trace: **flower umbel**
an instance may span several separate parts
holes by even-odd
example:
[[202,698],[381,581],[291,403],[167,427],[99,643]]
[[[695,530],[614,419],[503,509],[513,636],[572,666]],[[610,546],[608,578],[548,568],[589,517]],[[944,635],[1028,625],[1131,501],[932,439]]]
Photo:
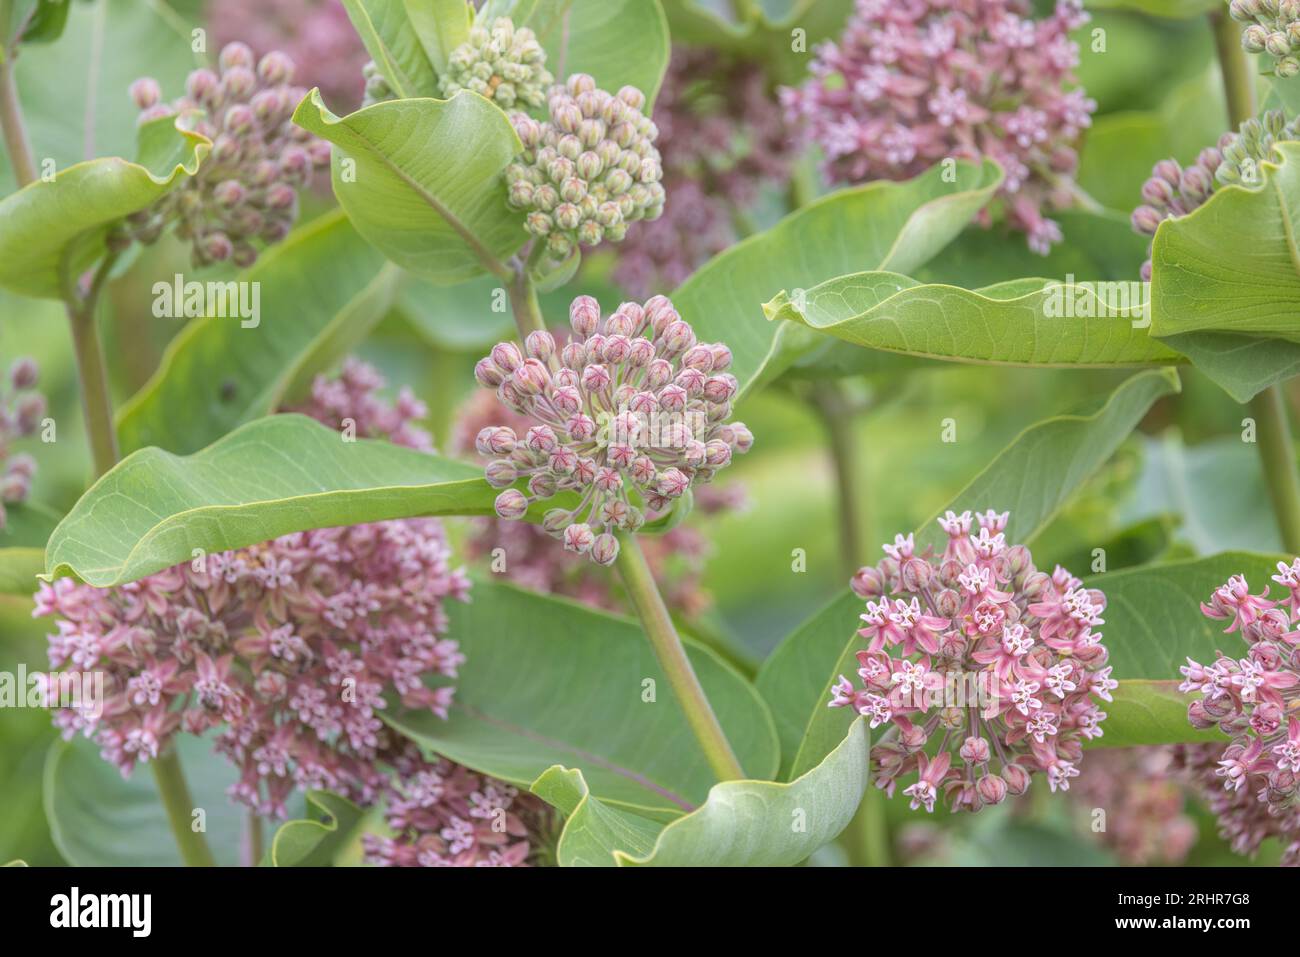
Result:
[[551,89],[548,100],[549,120],[540,123],[523,113],[512,113],[510,118],[525,148],[520,160],[505,170],[509,202],[514,208],[526,211],[525,229],[543,243],[551,260],[564,261],[579,247],[622,240],[630,223],[661,216],[665,199],[661,158],[654,144],[658,130],[642,111],[647,100],[641,91],[626,85],[615,96],[597,88],[592,77],[577,73]]
[[1080,0],[1061,0],[1046,19],[1033,19],[1029,0],[860,0],[839,42],[819,47],[810,78],[801,88],[783,90],[783,100],[792,122],[800,122],[825,153],[825,171],[833,181],[860,182],[875,179],[906,179],[949,157],[996,160],[1006,175],[1000,191],[1011,227],[1027,234],[1030,248],[1044,255],[1061,237],[1059,226],[1042,214],[1073,205],[1071,180],[1078,161],[1073,142],[1089,124],[1097,104],[1073,83],[1079,52],[1067,33],[1088,21]]
[[1242,46],[1247,53],[1267,53],[1276,59],[1274,70],[1279,78],[1288,78],[1300,73],[1300,0],[1230,0],[1229,11],[1233,19],[1246,24],[1242,34]]
[[36,469],[35,460],[28,454],[11,454],[10,444],[13,440],[30,436],[35,433],[45,415],[46,403],[44,396],[34,390],[39,380],[39,369],[35,361],[29,358],[18,358],[9,369],[7,383],[0,383],[0,531],[6,527],[7,519],[5,505],[26,501]]
[[[526,338],[526,353],[510,342],[499,343],[474,369],[480,385],[494,390],[504,406],[534,422],[523,435],[506,425],[483,428],[476,438],[476,449],[485,456],[498,456],[485,467],[488,482],[503,490],[496,500],[496,514],[506,520],[522,519],[530,504],[570,491],[581,496],[575,509],[553,508],[546,513],[542,526],[567,548],[605,566],[613,563],[620,549],[614,530],[636,531],[646,520],[645,511],[662,512],[697,484],[706,483],[738,453],[750,449],[754,437],[742,423],[728,421],[739,383],[728,371],[732,353],[724,344],[701,344],[665,296],[655,296],[642,305],[628,302],[603,319],[597,300],[583,295],[571,303],[572,339],[560,350],[550,332],[535,331]],[[513,486],[523,478],[527,481],[527,494]]]
[[1300,753],[1300,633],[1293,628],[1300,617],[1300,558],[1289,563],[1279,562],[1272,580],[1286,590],[1285,599],[1269,600],[1269,588],[1253,595],[1244,576],[1235,575],[1200,606],[1207,618],[1229,622],[1225,632],[1237,634],[1248,647],[1245,657],[1233,658],[1221,652],[1209,666],[1188,659],[1180,690],[1202,696],[1189,705],[1188,720],[1199,729],[1216,726],[1233,740],[1219,756],[1214,774],[1226,790],[1252,795],[1274,823],[1270,828],[1221,820],[1221,825],[1233,833],[1234,848],[1242,852],[1253,851],[1265,835],[1284,835],[1289,843],[1284,859],[1288,864],[1300,864],[1300,859]]
[[[842,675],[832,691],[831,707],[850,706],[876,727],[891,725],[871,750],[876,785],[892,795],[900,777],[917,771],[918,781],[904,789],[915,807],[931,811],[939,799],[954,811],[975,811],[1027,790],[1033,772],[1044,772],[1052,790],[1067,790],[1081,760],[1083,740],[1099,737],[1105,714],[1097,707],[1117,685],[1105,664],[1107,652],[1094,628],[1102,623],[1105,598],[1058,566],[1051,575],[1036,570],[1027,547],[1007,544],[1004,532],[1009,514],[989,511],[978,516],[980,532],[972,536],[972,514],[948,512],[939,522],[949,538],[942,554],[917,553],[912,536],[897,536],[880,565],[860,569],[851,586],[867,603],[860,634],[868,648],[858,653],[860,689]],[[938,747],[932,757],[926,751],[933,738]]]
[[228,260],[247,268],[258,258],[257,242],[273,243],[285,238],[297,217],[297,190],[306,185],[315,171],[329,164],[329,145],[291,122],[292,112],[307,91],[292,85],[296,66],[286,54],[272,51],[257,61],[248,45],[236,42],[224,47],[219,57],[220,74],[202,67],[188,76],[185,96],[169,104],[162,102],[158,82],[145,77],[131,85],[131,95],[141,111],[141,123],[176,115],[214,143],[199,171],[147,209],[129,216],[109,240],[120,249],[135,241],[152,244],[173,223],[177,235],[191,244],[197,267]]
[[516,28],[509,17],[498,17],[489,28],[476,24],[471,30],[469,40],[456,48],[450,56],[447,71],[440,80],[441,93],[446,99],[463,90],[469,90],[494,101],[505,110],[520,104],[538,108],[545,102],[547,88],[553,84],[555,78],[545,69],[546,55],[532,30],[525,27]]

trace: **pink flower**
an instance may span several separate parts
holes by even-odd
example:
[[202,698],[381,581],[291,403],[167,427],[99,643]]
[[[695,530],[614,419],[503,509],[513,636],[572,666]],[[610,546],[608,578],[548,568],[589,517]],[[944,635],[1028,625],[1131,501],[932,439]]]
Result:
[[7,519],[5,505],[23,502],[27,498],[36,469],[35,460],[28,454],[11,454],[12,441],[34,435],[47,411],[45,397],[34,390],[39,378],[39,368],[31,358],[19,358],[13,362],[9,370],[6,382],[0,380],[0,532],[6,527]]
[[[1051,790],[1068,790],[1082,759],[1082,742],[1101,736],[1105,715],[1093,700],[1107,700],[1116,684],[1105,665],[1106,651],[1091,628],[1099,624],[1105,598],[1059,568],[1050,576],[1035,569],[1028,549],[1005,541],[1008,514],[989,511],[979,516],[980,530],[971,535],[971,514],[948,514],[938,521],[950,538],[941,554],[918,553],[912,536],[897,538],[878,567],[862,569],[854,578],[868,598],[861,631],[868,650],[859,653],[861,690],[842,676],[833,688],[830,707],[852,707],[876,726],[892,725],[872,746],[872,766],[877,785],[891,794],[899,778],[915,770],[920,778],[903,792],[929,811],[940,796],[952,810],[976,810],[1025,791],[1032,771],[1044,772]],[[932,738],[938,742],[933,759],[927,757]]]
[[1028,0],[860,0],[839,41],[820,46],[804,86],[780,91],[789,121],[824,149],[826,174],[834,181],[855,183],[878,179],[904,180],[949,157],[996,160],[1007,174],[999,193],[1009,226],[1026,234],[1030,248],[1044,256],[1061,237],[1059,226],[1042,213],[1068,207],[1073,201],[1071,179],[1078,161],[1073,142],[1090,123],[1096,104],[1074,85],[1078,53],[1067,34],[1088,20],[1078,0],[1060,0],[1051,16],[1036,21]]
[[[528,506],[566,491],[578,495],[575,509],[552,508],[544,515],[543,528],[564,540],[566,548],[608,564],[618,555],[614,531],[636,532],[646,520],[646,513],[662,513],[693,487],[706,484],[739,453],[748,451],[754,439],[742,422],[728,422],[738,383],[728,371],[732,355],[725,345],[700,343],[666,298],[658,295],[642,305],[626,302],[605,319],[596,300],[583,295],[570,306],[574,336],[561,350],[550,333],[539,331],[528,336],[526,357],[513,343],[500,343],[475,368],[479,383],[494,390],[504,406],[530,424],[522,435],[506,426],[489,426],[476,438],[476,447],[498,449],[507,456],[489,463],[484,473],[498,488],[526,478],[528,495],[511,486],[497,497],[497,515],[510,520],[522,518]],[[609,536],[593,551],[598,536]]]

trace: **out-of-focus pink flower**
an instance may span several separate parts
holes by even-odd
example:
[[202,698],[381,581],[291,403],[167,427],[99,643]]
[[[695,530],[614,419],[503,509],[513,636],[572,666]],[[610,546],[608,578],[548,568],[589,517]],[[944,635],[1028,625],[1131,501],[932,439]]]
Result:
[[[939,522],[950,538],[942,554],[918,553],[912,536],[897,536],[880,565],[862,569],[854,578],[854,591],[868,599],[860,634],[867,648],[858,653],[860,688],[842,676],[832,690],[831,707],[850,707],[868,719],[872,728],[888,725],[871,750],[876,785],[892,795],[899,779],[915,771],[919,780],[904,791],[928,811],[940,799],[953,810],[975,811],[1027,790],[1032,772],[1044,772],[1052,790],[1068,790],[1081,762],[1083,740],[1101,737],[1104,714],[1098,706],[1116,686],[1097,632],[1106,598],[1059,567],[1050,575],[1036,570],[1027,547],[1006,544],[1007,513],[979,515],[980,534],[971,536],[972,515],[947,513]],[[925,750],[937,742],[932,758]]]
[[14,440],[34,435],[46,413],[46,398],[35,390],[39,377],[39,367],[31,358],[19,358],[13,362],[8,372],[7,382],[0,382],[0,530],[5,529],[7,520],[5,505],[23,502],[28,496],[36,468],[35,460],[28,454],[13,454],[10,445]]
[[301,84],[319,88],[336,112],[350,112],[360,104],[364,84],[362,70],[369,57],[340,0],[209,0],[207,7],[209,25],[217,45],[223,45],[235,41],[244,41],[260,56],[275,50],[283,50],[298,64]]
[[762,65],[733,60],[707,48],[675,47],[652,117],[660,132],[657,144],[662,158],[667,198],[662,218],[632,225],[620,249],[615,278],[630,294],[647,297],[654,288],[675,288],[705,261],[735,242],[734,215],[753,206],[763,185],[787,179],[795,150],[779,107],[771,99]]
[[1170,747],[1100,748],[1092,752],[1070,792],[1080,807],[1086,810],[1101,809],[1105,811],[1105,829],[1095,835],[1127,865],[1179,865],[1197,840],[1196,823],[1185,813],[1187,787],[1176,766],[1175,749]]
[[1088,20],[1079,0],[1059,0],[1051,16],[1034,20],[1029,0],[859,0],[840,41],[819,47],[808,82],[781,93],[792,124],[800,124],[825,153],[825,174],[839,182],[910,178],[945,158],[993,159],[1002,166],[1006,178],[1000,192],[1009,225],[1025,233],[1032,250],[1045,254],[1061,237],[1058,225],[1043,214],[1072,205],[1072,177],[1078,162],[1073,144],[1097,107],[1074,82],[1079,51],[1067,34]]

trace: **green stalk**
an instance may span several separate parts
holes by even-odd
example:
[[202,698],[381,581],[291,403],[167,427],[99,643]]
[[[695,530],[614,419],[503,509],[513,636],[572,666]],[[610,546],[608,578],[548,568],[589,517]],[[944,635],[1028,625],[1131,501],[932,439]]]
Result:
[[242,849],[243,867],[257,867],[264,856],[264,842],[262,818],[254,811],[250,809],[246,812],[245,819],[244,844]]
[[866,507],[859,490],[861,486],[860,447],[854,427],[855,407],[839,381],[827,379],[814,384],[810,394],[810,403],[819,416],[827,434],[836,487],[841,581],[847,582],[859,569],[864,553],[863,538],[866,527]]
[[658,659],[715,776],[721,781],[741,779],[745,774],[698,680],[641,549],[634,535],[618,532],[620,546],[617,565],[629,596]]
[[510,289],[510,300],[521,343],[534,331],[545,330],[545,323],[537,296],[536,288],[529,274],[527,263],[518,262],[515,266]]
[[[1292,553],[1300,553],[1300,480],[1285,403],[1280,386],[1274,385],[1262,391],[1250,401],[1249,407],[1256,424],[1256,441],[1268,490],[1285,549]],[[1230,127],[1236,128],[1256,113],[1255,78],[1250,59],[1242,48],[1240,26],[1220,10],[1210,15],[1227,101]]]
[[150,763],[161,798],[166,809],[173,835],[185,865],[195,867],[214,867],[215,862],[202,832],[195,832],[191,825],[194,804],[177,753],[173,746],[164,754]]
[[[76,277],[65,277],[64,302],[70,325],[77,364],[84,415],[96,478],[100,477],[118,462],[118,449],[106,366],[96,323],[96,307],[118,255],[109,253],[98,267],[85,294],[81,294]],[[158,789],[183,861],[192,866],[213,866],[214,861],[203,834],[194,832],[190,825],[193,803],[178,758],[173,750],[151,763]],[[36,181],[37,171],[13,75],[14,51],[4,50],[0,59],[0,130],[20,189]],[[0,24],[9,22],[10,0],[0,0]]]

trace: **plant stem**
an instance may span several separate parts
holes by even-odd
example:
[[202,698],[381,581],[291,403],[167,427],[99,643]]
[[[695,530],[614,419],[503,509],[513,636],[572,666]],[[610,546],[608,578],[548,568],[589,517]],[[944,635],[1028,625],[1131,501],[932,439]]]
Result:
[[864,551],[862,543],[865,527],[865,506],[859,491],[861,471],[859,445],[853,426],[854,410],[853,404],[840,383],[827,378],[814,384],[810,396],[811,404],[821,419],[828,436],[837,494],[840,565],[840,577],[844,582],[852,577],[860,565]]
[[513,312],[521,342],[532,332],[546,329],[538,300],[536,290],[525,263],[517,260],[509,292]]
[[701,686],[679,637],[638,542],[632,534],[618,532],[620,547],[617,564],[629,596],[658,659],[715,776],[721,781],[744,778],[744,772]]
[[78,297],[75,290],[69,290],[67,307],[80,381],[84,418],[92,455],[95,477],[101,477],[117,463],[119,456],[106,366],[99,336],[96,314],[98,301],[117,256],[110,253],[99,266],[85,296]]
[[185,865],[195,867],[214,867],[215,862],[203,834],[193,830],[191,823],[194,806],[176,750],[172,748],[151,763],[156,783],[170,822],[173,835]]
[[257,867],[264,856],[263,826],[261,817],[254,811],[249,809],[245,817],[244,844],[242,848],[242,864],[246,867]]
[[1250,61],[1242,46],[1240,26],[1223,11],[1214,11],[1209,15],[1213,31],[1228,108],[1230,127],[1236,128],[1247,119],[1255,115],[1255,78]]
[[1278,386],[1271,386],[1260,393],[1250,401],[1250,410],[1256,424],[1256,438],[1264,474],[1284,546],[1288,553],[1300,554],[1300,473],[1297,466],[1284,399]]
[[[1284,546],[1290,553],[1300,553],[1300,479],[1284,399],[1279,385],[1273,385],[1256,395],[1249,404],[1256,426],[1256,439],[1266,482]],[[1250,60],[1242,48],[1239,25],[1219,10],[1210,15],[1222,74],[1230,124],[1234,128],[1255,115],[1255,79]]]
[[[36,163],[24,121],[13,72],[16,57],[13,51],[0,51],[0,129],[19,189],[26,186],[38,179]],[[0,13],[6,13],[4,19],[7,23],[7,4],[0,2]]]

